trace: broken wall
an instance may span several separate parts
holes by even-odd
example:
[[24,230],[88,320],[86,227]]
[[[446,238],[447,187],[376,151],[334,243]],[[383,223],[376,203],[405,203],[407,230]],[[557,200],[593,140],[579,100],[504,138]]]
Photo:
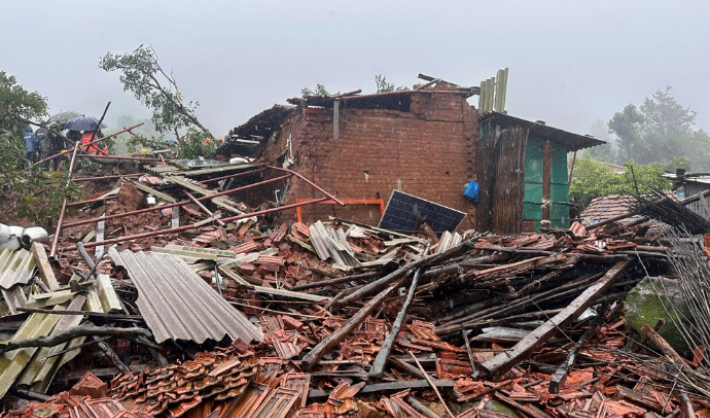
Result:
[[[464,185],[471,179],[475,179],[475,149],[478,136],[478,115],[475,109],[470,107],[462,95],[431,93],[411,95],[410,112],[387,109],[363,109],[347,108],[347,102],[341,104],[339,116],[339,139],[333,140],[333,109],[305,108],[295,112],[283,125],[280,137],[267,147],[266,156],[269,161],[276,161],[287,148],[287,138],[291,137],[294,160],[293,169],[313,180],[318,185],[332,192],[340,199],[383,200],[386,204],[392,192],[396,189],[466,212],[470,215],[462,224],[462,228],[474,227],[470,219],[475,219],[475,207],[464,200],[462,194]],[[380,218],[379,206],[375,204],[351,204],[346,207],[321,204],[302,208],[304,221],[311,221],[331,215],[376,225]],[[287,202],[292,204],[298,199],[309,199],[321,197],[312,187],[297,180],[292,183]]]

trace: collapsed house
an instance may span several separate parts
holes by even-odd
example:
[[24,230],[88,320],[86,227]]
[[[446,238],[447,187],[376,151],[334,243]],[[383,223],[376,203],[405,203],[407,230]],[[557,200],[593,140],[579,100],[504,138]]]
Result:
[[[553,128],[540,121],[533,122],[492,111],[482,114],[466,100],[480,92],[479,88],[462,87],[438,80],[411,89],[364,95],[353,93],[327,97],[311,96],[289,99],[290,106],[277,105],[258,114],[234,129],[218,152],[226,157],[249,156],[299,172],[334,194],[348,206],[337,207],[327,202],[301,210],[302,221],[312,221],[332,216],[377,226],[394,191],[400,191],[466,213],[460,229],[490,230],[499,233],[515,233],[538,230],[543,223],[553,227],[566,227],[570,224],[567,169],[567,153],[602,144],[599,140]],[[294,185],[280,195],[284,202],[294,203],[316,198],[313,191],[303,185]],[[480,193],[478,204],[467,201],[463,195],[464,186],[471,181],[477,181]]]
[[[54,233],[0,225],[0,418],[124,418],[156,416],[175,418],[386,418],[519,418],[686,418],[710,416],[709,327],[710,245],[694,234],[710,233],[710,221],[687,208],[707,196],[704,192],[679,201],[658,195],[629,198],[626,211],[589,225],[545,229],[545,233],[510,233],[564,222],[566,152],[596,142],[490,110],[482,118],[464,100],[476,90],[433,82],[440,91],[298,99],[296,107],[274,107],[238,129],[222,153],[259,158],[191,161],[137,157],[142,173],[98,172],[74,176],[74,156],[66,176],[86,189],[82,201],[64,201]],[[462,193],[448,182],[455,165],[432,156],[434,168],[452,171],[429,175],[428,158],[411,163],[396,156],[414,157],[443,146],[435,139],[442,133],[471,154],[446,153],[453,161],[475,162],[456,167],[457,180],[477,179],[485,196],[471,207],[455,206]],[[406,216],[419,217],[427,207],[425,223],[437,234],[393,222],[398,231],[381,227],[383,222],[409,207]],[[391,193],[379,226],[370,226],[370,194],[379,194],[376,212]],[[437,224],[432,218],[451,215],[452,207],[467,210],[466,223]],[[650,230],[655,220],[676,229],[664,236]],[[483,223],[500,234],[470,228],[460,234],[452,230]],[[371,147],[388,158],[381,169]],[[353,186],[352,170],[368,174]],[[370,189],[370,170],[378,176]],[[346,153],[358,149],[365,158]]]
[[[9,417],[238,417],[257,418],[406,417],[509,418],[513,413],[540,418],[693,416],[707,413],[706,359],[700,345],[709,339],[693,339],[676,350],[693,349],[693,360],[685,360],[667,341],[657,319],[621,307],[625,298],[640,298],[633,287],[651,276],[683,271],[688,256],[707,264],[707,256],[682,235],[664,247],[657,237],[636,235],[638,231],[609,222],[585,227],[579,224],[560,235],[538,233],[508,236],[467,232],[458,243],[364,226],[342,220],[308,223],[268,219],[263,205],[250,207],[241,201],[244,185],[221,191],[210,185],[266,172],[231,164],[187,169],[167,163],[143,168],[150,173],[133,177],[96,175],[91,182],[109,188],[98,197],[75,203],[58,238],[56,251],[24,239],[20,229],[3,237],[13,246],[0,251],[0,285],[3,294],[0,328],[0,391]],[[650,340],[657,348],[622,349],[628,342]],[[218,216],[225,207],[246,211],[243,215]],[[37,234],[37,241],[47,241],[47,234]],[[322,199],[337,199],[324,190]],[[703,284],[708,275],[692,278]]]

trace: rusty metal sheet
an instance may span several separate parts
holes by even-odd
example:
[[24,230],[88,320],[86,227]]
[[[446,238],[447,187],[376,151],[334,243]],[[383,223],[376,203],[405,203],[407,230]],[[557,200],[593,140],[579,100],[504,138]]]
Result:
[[233,340],[239,339],[246,342],[263,340],[263,333],[218,294],[179,257],[171,254],[144,252],[131,253],[128,249],[120,253],[113,248],[108,252],[114,263],[125,268],[138,289],[139,295],[137,302],[139,308],[157,342],[161,343],[169,339],[193,341],[197,343],[202,343],[209,339],[220,341],[226,334]]

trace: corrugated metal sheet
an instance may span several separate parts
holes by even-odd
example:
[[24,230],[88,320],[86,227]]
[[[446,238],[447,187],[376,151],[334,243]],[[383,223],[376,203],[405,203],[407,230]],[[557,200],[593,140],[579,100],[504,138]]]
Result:
[[128,250],[119,253],[113,247],[108,252],[114,263],[125,268],[139,291],[138,306],[149,327],[158,343],[171,339],[187,340],[202,343],[208,339],[219,341],[226,335],[245,342],[262,341],[263,334],[238,311],[230,305],[220,296],[179,257],[171,254],[144,252],[133,253]]
[[27,284],[32,277],[35,269],[35,261],[31,252],[23,249],[14,252],[7,248],[0,251],[0,286],[4,289],[8,289],[17,284]]
[[[31,347],[10,351],[0,355],[0,398],[1,400],[25,368],[31,361],[35,354],[39,349],[35,347]],[[25,322],[16,333],[11,340],[12,341],[35,338],[48,335],[59,319],[61,315],[41,314],[32,314]],[[65,308],[55,307],[55,310],[62,310]]]
[[481,121],[481,126],[485,121],[494,120],[496,124],[506,127],[514,125],[525,127],[530,129],[530,135],[533,136],[546,139],[563,145],[569,151],[574,151],[599,145],[607,143],[592,137],[579,135],[546,125],[539,122],[535,122],[519,118],[506,114],[491,112],[491,114],[484,116]]

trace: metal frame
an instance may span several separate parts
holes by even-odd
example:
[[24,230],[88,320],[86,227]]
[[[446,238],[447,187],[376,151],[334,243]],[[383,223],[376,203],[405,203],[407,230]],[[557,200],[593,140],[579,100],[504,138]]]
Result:
[[[258,216],[317,203],[328,201],[332,204],[337,204],[342,206],[346,204],[302,175],[294,171],[277,167],[270,166],[266,167],[273,170],[288,173],[282,176],[220,192],[199,198],[194,198],[196,202],[213,199],[218,197],[282,180],[295,176],[312,186],[326,197],[318,199],[312,199],[307,201],[225,218],[220,220],[225,224],[242,219]],[[56,252],[56,247],[62,228],[65,228],[130,216],[138,214],[162,210],[167,208],[183,206],[194,202],[190,200],[139,210],[73,222],[64,224],[63,221],[66,208],[66,200],[62,208],[58,225],[53,241],[53,248],[52,257]],[[196,228],[195,224],[185,226],[154,231],[84,244],[84,248],[89,248],[137,239],[182,232]],[[76,249],[76,245],[63,248],[64,251]],[[73,165],[73,158],[69,168]]]

